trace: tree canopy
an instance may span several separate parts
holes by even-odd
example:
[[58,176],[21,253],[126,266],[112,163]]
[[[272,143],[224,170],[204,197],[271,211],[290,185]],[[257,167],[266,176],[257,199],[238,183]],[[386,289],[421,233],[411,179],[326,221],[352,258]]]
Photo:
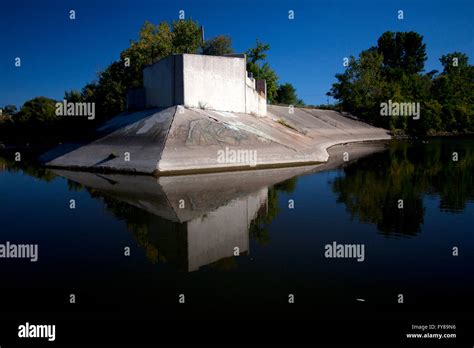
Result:
[[255,79],[265,79],[267,86],[267,99],[269,103],[274,103],[276,100],[278,85],[278,76],[276,72],[271,68],[269,64],[266,60],[267,56],[266,52],[270,49],[270,45],[260,42],[257,38],[255,47],[248,50],[247,53],[247,71],[251,73]]
[[[350,57],[345,71],[336,75],[337,82],[332,85],[329,95],[335,98],[342,109],[377,125],[397,131],[422,135],[449,132],[474,132],[474,68],[468,62],[468,57],[459,51],[443,55],[440,59],[444,72],[431,71],[424,74],[424,64],[427,58],[426,49],[422,36],[414,32],[386,32],[378,40],[377,45],[361,52],[358,57]],[[419,103],[421,112],[418,120],[403,116],[381,117],[381,104],[390,101],[401,103]]]
[[56,101],[52,99],[44,97],[36,97],[26,102],[22,107],[16,116],[17,120],[22,123],[26,122],[38,124],[50,124],[57,121],[57,117],[55,113],[56,108],[55,107]]
[[202,53],[206,55],[223,55],[230,54],[234,53],[234,49],[232,47],[232,40],[230,36],[224,35],[220,35],[206,41],[203,46]]
[[423,37],[419,34],[415,32],[399,32],[395,33],[387,31],[378,39],[378,43],[376,49],[383,57],[383,66],[388,74],[394,76],[400,76],[396,74],[417,74],[424,70],[424,64],[427,58],[426,53],[426,46],[423,42]]
[[295,87],[291,84],[290,83],[286,83],[279,86],[277,91],[276,98],[276,103],[280,104],[298,106],[303,106],[304,104],[302,100],[297,97],[296,91]]

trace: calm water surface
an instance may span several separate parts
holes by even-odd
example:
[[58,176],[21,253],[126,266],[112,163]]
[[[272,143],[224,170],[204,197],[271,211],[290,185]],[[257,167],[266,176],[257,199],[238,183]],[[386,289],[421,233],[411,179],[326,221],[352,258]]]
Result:
[[[252,316],[256,313],[290,313],[287,304],[288,294],[295,294],[295,305],[290,312],[298,315],[326,314],[331,307],[339,314],[344,308],[392,311],[400,310],[396,303],[398,294],[404,294],[405,306],[411,310],[469,311],[473,309],[474,277],[474,140],[431,140],[427,143],[392,142],[385,151],[372,154],[338,168],[321,171],[305,168],[161,178],[43,170],[35,165],[19,166],[5,158],[0,160],[0,243],[38,243],[39,261],[0,259],[0,304],[4,311],[57,310],[67,311],[64,302],[70,292],[78,295],[78,310],[109,313],[148,312],[173,317],[179,294],[185,294],[187,304],[205,316],[225,310]],[[365,245],[365,260],[324,258],[325,245],[333,242]],[[453,247],[459,247],[459,257],[452,256]],[[452,152],[458,152],[459,161],[452,161]],[[75,199],[76,209],[70,209],[70,199]],[[398,199],[403,199],[404,209],[398,209]],[[130,256],[123,255],[126,247],[130,247]]]

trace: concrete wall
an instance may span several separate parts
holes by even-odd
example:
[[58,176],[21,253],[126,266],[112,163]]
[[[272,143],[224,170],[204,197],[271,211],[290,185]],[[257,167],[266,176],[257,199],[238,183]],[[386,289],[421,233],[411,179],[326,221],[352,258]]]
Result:
[[245,90],[246,94],[245,103],[245,113],[250,114],[257,116],[266,116],[266,85],[265,80],[256,80],[253,78],[246,77],[246,86]]
[[258,110],[257,115],[260,116],[266,116],[267,114],[267,101],[266,97],[259,96],[258,101]]
[[182,73],[183,69],[183,55],[171,55],[152,65],[146,67],[143,71],[143,82],[145,90],[146,100],[146,107],[169,107],[175,105],[181,105],[184,103],[183,88],[183,77]]
[[183,105],[190,108],[197,108],[242,113],[247,113],[262,116],[266,115],[266,97],[264,82],[259,81],[260,92],[257,91],[257,84],[255,80],[247,77],[245,56],[213,56],[190,54],[169,56],[152,65],[145,68],[143,74],[146,102],[146,107],[169,107],[175,105]]
[[246,108],[245,113],[252,114],[256,114],[256,111],[258,111],[258,95],[256,91],[251,87],[247,85],[246,86]]
[[126,104],[127,110],[142,110],[146,107],[146,103],[145,88],[134,88],[136,89],[131,89],[127,91],[126,96]]
[[258,93],[258,109],[257,114],[260,116],[265,116],[267,113],[267,88],[266,81],[263,79],[259,79],[261,80],[256,80],[256,89]]
[[245,59],[240,58],[213,56],[184,54],[184,84],[185,106],[195,108],[201,108],[233,112],[245,112],[245,82],[246,74]]

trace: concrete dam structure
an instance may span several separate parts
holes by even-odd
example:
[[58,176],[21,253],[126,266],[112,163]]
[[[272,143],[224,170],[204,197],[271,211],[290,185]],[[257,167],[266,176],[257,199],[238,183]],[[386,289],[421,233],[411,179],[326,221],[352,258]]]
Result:
[[204,172],[239,170],[312,164],[328,161],[327,147],[343,143],[391,139],[387,130],[371,126],[352,117],[335,111],[266,105],[266,86],[264,80],[255,80],[247,75],[245,55],[211,56],[184,54],[170,56],[144,69],[144,88],[126,95],[130,109],[144,109],[134,111],[130,110],[111,119],[97,129],[96,140],[83,144],[66,144],[44,154],[41,159],[47,166],[96,171],[114,171],[149,174],[157,176]]

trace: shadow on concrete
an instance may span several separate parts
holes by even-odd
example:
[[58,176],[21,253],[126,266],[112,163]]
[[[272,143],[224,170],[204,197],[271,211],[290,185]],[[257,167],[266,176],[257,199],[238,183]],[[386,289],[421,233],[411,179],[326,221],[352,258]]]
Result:
[[162,108],[154,108],[145,110],[125,112],[104,122],[103,124],[99,125],[94,133],[86,138],[81,142],[67,143],[62,144],[48,151],[40,156],[39,159],[40,163],[45,164],[74,151],[114,132],[120,129],[124,128],[141,121],[163,110]]

